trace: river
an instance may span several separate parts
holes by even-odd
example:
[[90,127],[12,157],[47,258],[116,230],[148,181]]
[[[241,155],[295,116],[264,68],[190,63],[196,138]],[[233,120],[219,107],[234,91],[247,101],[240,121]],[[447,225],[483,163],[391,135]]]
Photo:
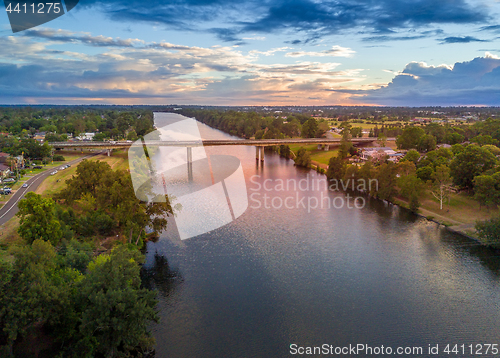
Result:
[[[158,290],[160,322],[150,327],[157,343],[155,357],[289,357],[293,347],[320,346],[324,344],[341,347],[360,344],[376,347],[422,347],[424,353],[405,356],[463,357],[472,356],[466,347],[466,354],[446,354],[443,349],[449,344],[475,344],[500,344],[500,259],[499,254],[404,210],[377,200],[365,198],[364,208],[306,207],[294,203],[287,208],[264,207],[263,194],[283,200],[297,197],[297,189],[274,187],[280,180],[320,179],[317,173],[295,167],[292,162],[266,151],[264,166],[255,164],[255,147],[236,146],[206,148],[208,154],[230,154],[239,158],[243,166],[249,197],[254,194],[245,213],[229,224],[213,231],[181,241],[173,220],[157,242],[148,242],[145,266],[148,270],[147,285]],[[340,202],[346,198],[345,193],[310,187],[300,191],[300,197],[313,197]],[[232,136],[198,123],[203,139],[226,139]],[[177,114],[155,113],[156,127],[167,125]],[[428,355],[429,345],[440,348],[438,354]]]

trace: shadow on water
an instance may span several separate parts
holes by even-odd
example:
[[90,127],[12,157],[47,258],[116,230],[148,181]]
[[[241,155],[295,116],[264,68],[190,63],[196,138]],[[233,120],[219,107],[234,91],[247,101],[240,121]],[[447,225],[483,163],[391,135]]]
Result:
[[[439,232],[438,237],[441,242],[463,256],[467,256],[478,262],[494,276],[496,280],[500,279],[500,250],[485,246],[477,241],[462,235],[450,231],[437,223],[426,221],[428,220],[413,213],[409,210],[380,200],[372,197],[366,196],[367,202],[367,206],[372,210],[376,211],[380,220],[395,218],[400,222],[415,223],[422,221],[434,226]],[[424,232],[421,234],[425,236]]]
[[155,253],[153,263],[151,267],[142,266],[141,272],[142,286],[151,290],[158,290],[162,297],[169,297],[183,281],[183,277],[179,271],[170,267],[168,260],[165,256]]
[[481,264],[488,272],[492,273],[497,280],[500,279],[500,250],[485,246],[476,241],[459,234],[453,233],[445,229],[444,228],[441,232],[440,238],[442,242],[447,244],[452,247],[458,252],[464,255],[467,255]]
[[[496,280],[500,279],[500,250],[495,248],[487,247],[477,241],[462,235],[450,231],[437,223],[431,222],[424,218],[411,212],[410,210],[376,198],[367,195],[363,195],[358,192],[349,190],[345,192],[353,196],[358,196],[362,195],[366,201],[366,207],[373,211],[377,212],[378,221],[383,225],[385,220],[392,219],[396,219],[400,222],[412,223],[424,222],[435,227],[438,232],[439,241],[463,256],[467,256],[478,262],[494,276]],[[425,231],[420,234],[425,236]]]

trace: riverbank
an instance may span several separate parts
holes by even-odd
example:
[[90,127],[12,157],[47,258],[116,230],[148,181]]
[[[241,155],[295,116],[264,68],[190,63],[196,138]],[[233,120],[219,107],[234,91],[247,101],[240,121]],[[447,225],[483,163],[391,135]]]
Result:
[[[19,227],[19,218],[15,216],[4,224],[0,226],[0,258],[10,262],[12,258],[10,247],[21,246],[24,244],[17,231]],[[65,181],[71,177],[76,173],[77,164],[64,170],[58,171],[57,173],[46,178],[34,192],[45,197],[50,197],[54,194],[62,190],[65,186]],[[128,159],[126,150],[115,151],[109,157],[105,154],[97,155],[89,160],[97,160],[108,163],[113,170],[128,170]],[[75,159],[75,154],[67,156],[65,163]],[[56,166],[52,166],[55,168],[63,165],[62,161]]]
[[[499,208],[491,209],[481,208],[478,202],[466,192],[456,193],[451,193],[449,199],[443,205],[443,209],[440,209],[440,204],[432,195],[429,190],[425,190],[421,197],[419,198],[420,206],[416,214],[429,220],[435,222],[448,228],[449,230],[480,242],[475,229],[475,225],[477,221],[484,221],[500,214]],[[326,172],[329,166],[317,160],[311,160],[311,169],[315,170],[319,167]],[[393,204],[403,207],[409,210],[409,205],[408,201],[401,197],[397,197],[393,200]]]

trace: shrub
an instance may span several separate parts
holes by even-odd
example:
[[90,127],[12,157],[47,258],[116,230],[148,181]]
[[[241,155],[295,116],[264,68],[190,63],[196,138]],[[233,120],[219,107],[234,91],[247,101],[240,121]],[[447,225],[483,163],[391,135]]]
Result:
[[496,217],[486,221],[480,222],[478,221],[475,226],[478,236],[482,243],[486,245],[498,248],[500,247],[500,217]]
[[115,224],[114,220],[108,215],[104,213],[100,213],[95,216],[95,227],[100,234],[102,235],[106,235],[110,233],[113,228],[114,228]]

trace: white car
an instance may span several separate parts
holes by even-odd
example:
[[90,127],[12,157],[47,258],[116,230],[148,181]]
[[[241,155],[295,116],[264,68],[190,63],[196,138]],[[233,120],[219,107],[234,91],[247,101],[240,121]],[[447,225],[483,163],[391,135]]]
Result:
[[30,186],[28,184],[24,184],[23,183],[22,188],[27,188]]
[[57,169],[56,171],[54,171],[49,174],[54,175],[57,173]]

